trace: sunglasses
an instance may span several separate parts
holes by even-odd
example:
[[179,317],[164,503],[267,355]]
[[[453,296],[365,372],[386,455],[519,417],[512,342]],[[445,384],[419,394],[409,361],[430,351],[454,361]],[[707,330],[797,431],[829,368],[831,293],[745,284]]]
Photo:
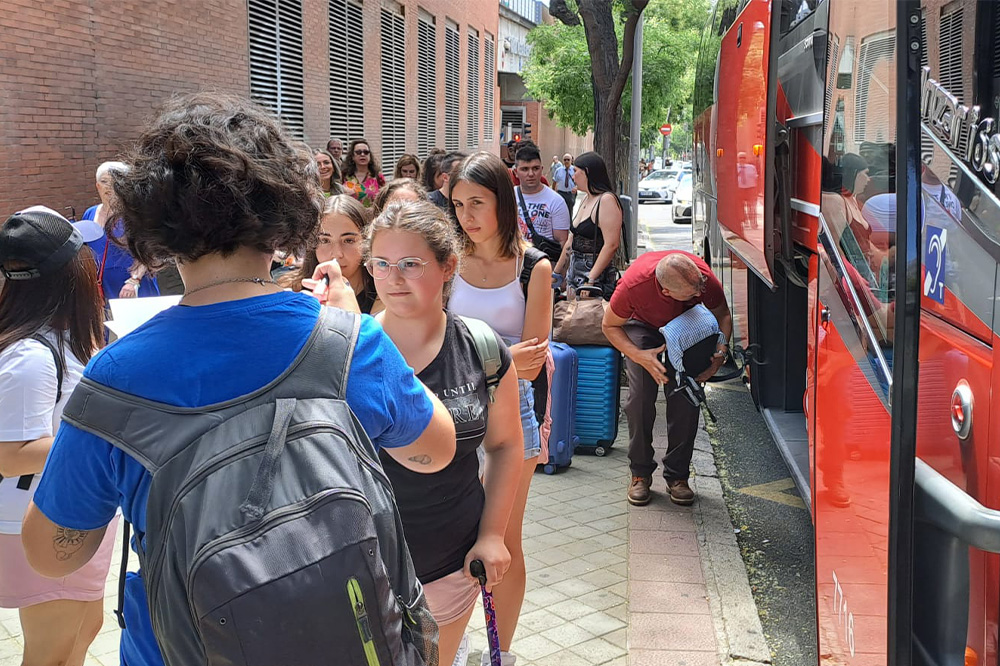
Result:
[[365,267],[374,279],[380,280],[388,278],[391,271],[394,266],[403,278],[411,280],[420,278],[424,273],[425,267],[429,262],[416,257],[407,257],[393,263],[383,259],[375,258],[370,259],[365,263]]
[[366,156],[371,154],[371,150],[357,149],[353,151],[354,155],[361,156]]

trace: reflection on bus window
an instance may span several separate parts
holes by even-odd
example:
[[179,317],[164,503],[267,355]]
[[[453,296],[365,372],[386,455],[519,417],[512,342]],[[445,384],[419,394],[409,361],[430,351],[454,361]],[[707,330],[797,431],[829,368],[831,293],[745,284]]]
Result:
[[822,0],[782,0],[780,10],[780,35],[783,36],[792,30],[815,10]]

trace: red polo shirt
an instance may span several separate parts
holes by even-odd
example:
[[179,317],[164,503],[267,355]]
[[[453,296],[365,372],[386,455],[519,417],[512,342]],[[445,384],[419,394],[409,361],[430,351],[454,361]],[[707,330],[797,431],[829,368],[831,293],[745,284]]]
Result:
[[[725,303],[725,294],[722,286],[709,267],[702,259],[693,254],[678,250],[670,251],[648,252],[637,258],[628,268],[618,283],[609,305],[616,315],[624,319],[635,319],[656,328],[660,328],[676,317],[697,304],[702,303],[710,309],[714,309]],[[655,277],[656,266],[663,257],[675,253],[684,254],[694,261],[700,270],[707,278],[704,293],[688,301],[678,301],[671,297],[663,294],[660,286]]]

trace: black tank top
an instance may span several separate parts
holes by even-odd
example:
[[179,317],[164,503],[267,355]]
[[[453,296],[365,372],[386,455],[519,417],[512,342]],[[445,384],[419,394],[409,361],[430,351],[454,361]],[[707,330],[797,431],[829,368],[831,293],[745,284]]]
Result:
[[595,220],[600,207],[600,198],[589,215],[579,223],[572,226],[573,238],[572,249],[577,252],[588,254],[599,254],[604,244],[603,234],[599,226]]

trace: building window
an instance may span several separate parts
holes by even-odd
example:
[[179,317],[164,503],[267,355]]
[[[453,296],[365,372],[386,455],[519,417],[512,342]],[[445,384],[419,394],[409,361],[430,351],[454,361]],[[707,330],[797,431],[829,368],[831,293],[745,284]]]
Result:
[[459,71],[460,61],[460,40],[458,27],[450,24],[446,26],[445,59],[445,87],[446,119],[445,145],[446,151],[459,151],[459,97],[460,75]]
[[250,79],[251,98],[277,115],[290,133],[301,140],[304,134],[304,96],[303,73],[302,10],[300,0],[248,0]]
[[[889,112],[889,101],[884,91],[895,87],[895,83],[888,77],[894,73],[896,36],[894,31],[865,39],[861,44],[855,95],[855,142],[872,141],[883,142],[891,140],[883,129],[887,120],[891,119]],[[868,136],[869,120],[876,124],[876,131],[872,136]]]
[[346,146],[353,139],[363,137],[365,102],[363,65],[356,60],[357,52],[364,52],[363,7],[353,0],[330,0],[328,9],[329,21],[329,83],[330,137],[342,140]]
[[436,65],[437,59],[436,44],[437,36],[434,16],[427,17],[420,15],[418,22],[418,133],[417,144],[419,156],[424,159],[436,143],[436,106],[437,86]]
[[467,118],[467,139],[466,144],[468,149],[473,149],[479,147],[480,135],[480,48],[478,31],[470,28],[468,33],[467,48],[467,67],[468,89]]
[[484,71],[483,81],[484,89],[484,140],[491,143],[494,139],[495,109],[495,92],[497,71],[495,57],[495,42],[493,37],[487,34],[485,38]]
[[382,7],[381,12],[381,79],[382,141],[381,156],[384,173],[391,173],[400,156],[405,152],[406,125],[405,101],[406,97],[405,56],[405,22],[402,14]]

